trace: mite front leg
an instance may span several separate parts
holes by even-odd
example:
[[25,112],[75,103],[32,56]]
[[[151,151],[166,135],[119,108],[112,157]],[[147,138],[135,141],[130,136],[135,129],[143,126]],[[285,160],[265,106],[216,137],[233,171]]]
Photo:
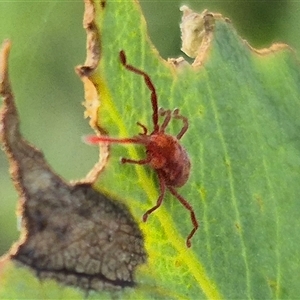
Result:
[[143,129],[143,133],[139,133],[139,135],[147,135],[148,132],[147,127],[139,122],[135,123]]
[[177,139],[179,140],[185,133],[188,129],[189,125],[188,123],[188,119],[185,117],[181,115],[180,114],[179,109],[175,109],[173,112],[172,116],[176,119],[182,120],[183,122],[183,126],[181,130],[177,135]]
[[159,114],[160,116],[165,117],[165,118],[161,126],[160,127],[160,132],[164,132],[169,123],[171,119],[171,110],[167,109],[169,110],[164,110],[163,108],[159,108]]

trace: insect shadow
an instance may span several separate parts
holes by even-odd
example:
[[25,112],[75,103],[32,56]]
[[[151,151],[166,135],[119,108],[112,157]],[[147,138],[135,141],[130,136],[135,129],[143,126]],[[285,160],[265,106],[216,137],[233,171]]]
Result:
[[[180,144],[180,140],[189,128],[188,119],[180,114],[179,108],[172,111],[169,109],[158,108],[158,100],[156,90],[148,74],[141,70],[127,63],[125,52],[122,50],[119,54],[121,63],[127,70],[139,75],[143,76],[146,85],[151,93],[153,131],[148,134],[148,128],[144,125],[138,122],[136,124],[142,128],[142,132],[137,135],[130,138],[114,138],[107,136],[89,136],[85,137],[85,141],[90,144],[107,143],[111,144],[115,143],[124,144],[140,144],[145,146],[146,150],[146,158],[139,160],[135,160],[127,158],[121,158],[121,163],[127,163],[143,165],[148,165],[156,171],[159,180],[160,194],[155,205],[143,214],[143,221],[146,222],[150,214],[160,207],[163,201],[166,191],[169,190],[172,195],[180,201],[180,202],[190,213],[193,228],[186,240],[187,247],[191,247],[191,239],[195,233],[199,226],[193,209],[186,199],[177,192],[176,188],[183,186],[187,181],[189,177],[191,165],[190,160],[186,151]],[[179,133],[175,137],[164,132],[172,118],[182,121],[183,125]],[[164,118],[160,126],[158,120],[160,116]]]

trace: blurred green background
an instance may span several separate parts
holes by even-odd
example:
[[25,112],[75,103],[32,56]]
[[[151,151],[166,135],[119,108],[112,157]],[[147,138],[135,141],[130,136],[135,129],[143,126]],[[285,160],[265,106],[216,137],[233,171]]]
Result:
[[[67,180],[79,179],[85,176],[96,161],[98,156],[97,147],[91,147],[81,143],[81,136],[92,132],[83,116],[83,86],[74,71],[74,66],[83,63],[85,59],[85,32],[82,27],[83,1],[12,1],[0,2],[0,41],[9,38],[13,43],[10,64],[11,79],[21,120],[21,129],[24,135],[30,142],[43,151],[49,163],[56,172]],[[185,1],[140,1],[147,22],[150,36],[163,58],[181,56],[180,47],[180,34],[179,25],[181,14],[179,8],[183,3],[200,12],[206,8],[213,12],[218,12],[230,18],[240,35],[254,47],[261,48],[278,41],[288,43],[296,50],[300,49],[299,21],[300,17],[300,2],[296,1]],[[7,159],[2,151],[0,151],[0,255],[6,252],[19,235],[15,211],[17,200],[17,195],[9,176]]]

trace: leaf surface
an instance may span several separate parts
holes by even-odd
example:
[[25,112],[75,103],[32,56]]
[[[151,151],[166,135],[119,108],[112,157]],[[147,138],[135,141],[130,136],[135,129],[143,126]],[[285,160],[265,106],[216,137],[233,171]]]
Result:
[[[108,163],[95,184],[98,190],[115,197],[127,204],[140,224],[145,236],[148,261],[137,274],[138,290],[143,298],[187,298],[191,299],[278,298],[290,298],[299,295],[299,287],[295,276],[299,271],[298,253],[299,219],[299,147],[298,130],[300,123],[298,116],[299,106],[299,65],[293,52],[286,45],[274,45],[269,49],[257,51],[248,46],[237,34],[232,24],[221,17],[215,18],[213,33],[209,42],[195,60],[194,66],[177,70],[162,60],[147,37],[146,26],[137,3],[125,1],[111,2],[107,1],[105,7],[96,11],[101,39],[101,58],[99,66],[91,79],[99,87],[100,103],[97,122],[111,137],[122,138],[136,136],[140,131],[137,121],[145,125],[152,132],[152,111],[149,92],[142,77],[125,70],[119,60],[119,50],[125,50],[128,63],[148,73],[154,83],[159,99],[159,106],[168,109],[180,108],[181,114],[189,118],[189,130],[182,139],[182,145],[187,149],[192,165],[190,178],[186,185],[177,191],[193,206],[201,225],[192,241],[192,248],[186,249],[185,240],[192,227],[189,212],[169,194],[165,198],[162,206],[150,216],[146,224],[141,221],[142,214],[155,204],[159,194],[159,187],[155,172],[148,167],[119,163],[119,157],[142,159],[145,155],[143,146],[112,144]],[[180,129],[180,123],[175,121],[168,126],[168,133],[176,135]]]
[[[237,34],[232,24],[219,16],[213,20],[213,31],[208,28],[205,42],[192,67],[177,68],[162,60],[147,36],[146,25],[136,1],[108,1],[90,2],[89,8],[95,9],[97,27],[100,31],[100,62],[95,72],[89,76],[99,94],[100,104],[96,117],[92,116],[92,126],[102,128],[112,137],[120,138],[136,136],[141,130],[136,124],[137,120],[152,130],[150,93],[141,77],[124,69],[119,60],[120,49],[126,52],[128,63],[148,73],[155,84],[160,106],[166,109],[180,108],[182,114],[189,118],[189,129],[182,139],[182,145],[187,149],[192,165],[189,181],[177,191],[193,206],[201,226],[193,238],[191,249],[186,248],[185,240],[192,227],[189,212],[168,193],[161,207],[151,215],[145,224],[141,219],[142,215],[155,204],[159,194],[159,187],[155,172],[148,167],[119,163],[119,157],[142,159],[145,155],[143,147],[131,145],[111,145],[109,159],[105,152],[104,159],[107,163],[95,182],[94,187],[111,198],[118,199],[127,205],[139,223],[144,234],[148,260],[135,275],[136,286],[112,295],[107,293],[89,293],[89,299],[123,298],[130,299],[244,299],[297,298],[300,293],[297,275],[300,271],[298,238],[299,234],[299,150],[298,127],[300,73],[299,64],[293,52],[287,46],[275,45],[263,51],[252,50]],[[0,266],[1,280],[0,294],[2,298],[27,298],[60,299],[80,298],[84,295],[69,288],[62,289],[53,281],[40,282],[25,269],[19,269],[2,259]],[[168,127],[168,133],[176,135],[180,129],[180,122],[172,121]],[[94,45],[93,52],[99,50],[99,45]],[[94,89],[91,98],[96,97]],[[12,286],[13,290],[4,288]]]

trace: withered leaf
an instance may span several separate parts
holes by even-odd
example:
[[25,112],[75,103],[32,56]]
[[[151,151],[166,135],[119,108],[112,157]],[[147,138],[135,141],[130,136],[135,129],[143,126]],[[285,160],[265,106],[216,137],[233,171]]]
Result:
[[134,285],[134,272],[137,266],[145,262],[146,258],[142,233],[128,210],[124,205],[101,194],[94,190],[89,183],[68,184],[51,170],[41,152],[27,142],[22,136],[19,129],[19,120],[8,76],[8,57],[11,43],[7,40],[3,45],[0,60],[0,90],[3,100],[0,123],[0,137],[3,148],[9,160],[11,176],[19,195],[19,209],[22,219],[22,238],[10,249],[9,258],[34,270],[40,279],[53,278],[61,283],[80,287],[86,290],[100,290],[107,289],[112,290]]

